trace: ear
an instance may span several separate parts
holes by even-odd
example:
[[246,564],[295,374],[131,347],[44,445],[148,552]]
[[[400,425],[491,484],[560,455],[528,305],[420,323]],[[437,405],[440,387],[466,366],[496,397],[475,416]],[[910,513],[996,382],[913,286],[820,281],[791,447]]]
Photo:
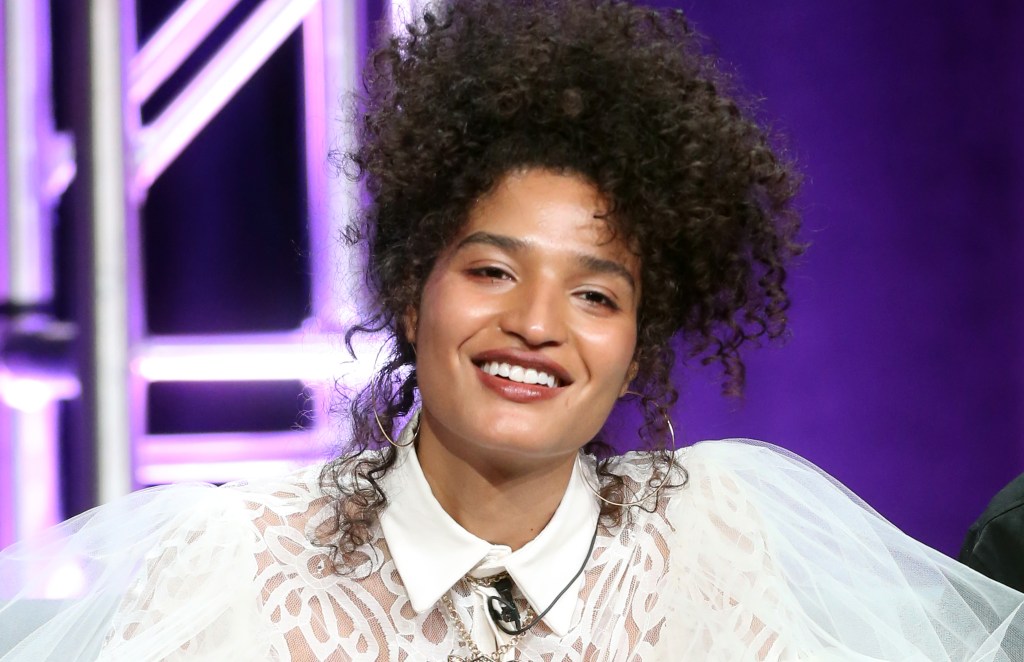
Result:
[[407,309],[402,319],[403,330],[406,340],[415,347],[416,343],[416,331],[418,327],[418,315],[416,309],[410,306]]
[[620,390],[619,397],[623,397],[630,389],[631,382],[636,378],[639,368],[638,362],[635,360],[631,362],[626,374],[624,381]]

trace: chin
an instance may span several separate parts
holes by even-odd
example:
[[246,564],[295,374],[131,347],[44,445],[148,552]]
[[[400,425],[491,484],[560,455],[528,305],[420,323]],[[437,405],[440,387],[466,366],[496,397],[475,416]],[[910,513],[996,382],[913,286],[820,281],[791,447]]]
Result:
[[554,429],[546,426],[527,425],[520,415],[514,424],[497,426],[494,422],[487,426],[477,438],[477,443],[493,451],[521,456],[525,458],[544,458],[568,455],[577,452],[588,440],[578,439],[579,431]]

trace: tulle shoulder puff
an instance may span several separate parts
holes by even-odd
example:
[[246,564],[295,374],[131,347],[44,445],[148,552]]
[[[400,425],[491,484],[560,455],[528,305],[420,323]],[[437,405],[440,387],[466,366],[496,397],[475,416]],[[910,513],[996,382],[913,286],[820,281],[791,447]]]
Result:
[[99,660],[167,660],[266,659],[270,645],[265,635],[254,578],[257,571],[256,553],[260,543],[260,534],[253,521],[248,504],[235,491],[214,489],[201,506],[172,522],[167,532],[147,554],[143,565],[114,616]]
[[149,660],[259,660],[276,659],[265,618],[260,612],[261,594],[256,578],[268,554],[266,531],[299,529],[288,537],[304,540],[308,514],[316,496],[315,471],[308,470],[271,484],[236,484],[217,488],[206,485],[176,485],[140,491],[81,515],[0,553],[0,662],[91,660],[143,662]]
[[672,530],[666,590],[677,593],[666,628],[668,649],[704,655],[703,660],[864,660],[1008,662],[1024,660],[1024,595],[988,579],[903,534],[830,476],[796,455],[767,444],[744,440],[704,442],[678,452],[677,460],[689,472],[688,484],[670,494],[665,516]]

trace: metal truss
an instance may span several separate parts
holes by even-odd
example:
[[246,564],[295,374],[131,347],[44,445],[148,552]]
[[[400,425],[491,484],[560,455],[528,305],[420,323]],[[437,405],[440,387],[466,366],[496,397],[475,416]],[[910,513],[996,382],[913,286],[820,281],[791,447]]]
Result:
[[3,36],[0,96],[0,144],[3,154],[0,164],[0,253],[5,259],[0,272],[0,298],[4,306],[2,334],[5,350],[0,372],[0,543],[30,534],[61,516],[56,494],[58,490],[57,399],[78,395],[78,381],[55,366],[29,360],[32,345],[68,338],[69,329],[52,321],[44,311],[53,298],[54,280],[52,244],[53,209],[76,172],[71,137],[56,132],[50,92],[51,75],[48,4],[4,0],[0,13],[0,32]]
[[[88,0],[90,113],[76,160],[71,138],[54,130],[50,83],[50,29],[47,3],[4,0],[1,18],[4,38],[0,144],[5,158],[0,166],[1,242],[8,263],[0,272],[0,293],[14,322],[4,329],[0,373],[0,545],[54,523],[62,517],[58,496],[57,401],[80,396],[90,413],[88,436],[97,450],[97,500],[104,502],[142,485],[188,479],[218,481],[270,473],[321,456],[317,441],[327,434],[326,414],[318,413],[310,430],[266,433],[155,435],[145,430],[147,384],[159,381],[301,380],[321,395],[334,380],[363,381],[371,367],[354,361],[343,374],[325,369],[339,353],[337,336],[355,316],[343,274],[354,274],[355,264],[337,240],[339,223],[350,217],[359,198],[350,181],[327,175],[328,148],[346,144],[352,137],[339,134],[339,102],[358,81],[359,48],[366,38],[365,0],[263,0],[156,118],[143,124],[140,108],[238,4],[239,0],[186,0],[145,43],[137,44],[134,0]],[[146,335],[139,211],[152,183],[294,31],[302,30],[307,190],[312,283],[311,317],[297,330],[274,334],[168,337]],[[52,222],[54,206],[77,173],[89,192],[88,305],[75,341],[85,354],[80,375],[58,361],[47,363],[34,348],[70,342],[74,332],[44,313],[53,296]],[[409,21],[420,2],[395,0],[389,7],[393,26]]]

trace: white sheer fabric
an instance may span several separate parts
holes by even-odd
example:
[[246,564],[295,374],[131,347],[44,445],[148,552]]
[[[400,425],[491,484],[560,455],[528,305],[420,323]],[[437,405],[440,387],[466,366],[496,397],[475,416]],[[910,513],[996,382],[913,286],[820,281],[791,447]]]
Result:
[[[694,660],[958,660],[1005,662],[1024,660],[1024,595],[997,584],[905,536],[816,468],[784,451],[754,442],[705,442],[678,452],[691,481],[662,498],[654,512],[637,511],[619,527],[601,529],[578,596],[569,633],[559,638],[541,623],[521,641],[516,659],[617,661]],[[379,534],[349,577],[328,573],[326,550],[310,542],[316,527],[331,511],[317,483],[317,467],[278,480],[222,487],[178,486],[147,491],[71,520],[39,540],[18,545],[0,555],[0,661],[131,660],[445,660],[456,649],[456,634],[441,604],[418,615],[411,608],[383,536]],[[468,585],[460,580],[450,594],[465,624],[472,623],[475,604]],[[616,471],[641,484],[649,467],[642,454],[629,454],[618,462]],[[33,601],[60,589],[76,594],[62,603]]]

